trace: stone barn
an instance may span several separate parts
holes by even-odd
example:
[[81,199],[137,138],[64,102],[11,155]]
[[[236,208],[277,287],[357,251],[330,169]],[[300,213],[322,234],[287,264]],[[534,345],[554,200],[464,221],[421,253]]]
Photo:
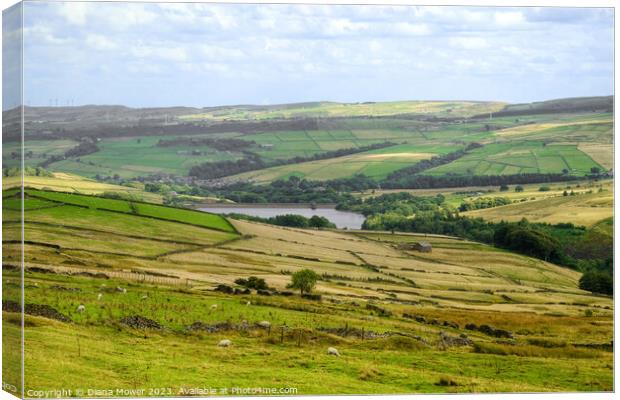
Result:
[[422,241],[420,242],[416,242],[401,244],[398,248],[405,250],[413,250],[421,252],[429,253],[432,252],[432,245],[428,242]]

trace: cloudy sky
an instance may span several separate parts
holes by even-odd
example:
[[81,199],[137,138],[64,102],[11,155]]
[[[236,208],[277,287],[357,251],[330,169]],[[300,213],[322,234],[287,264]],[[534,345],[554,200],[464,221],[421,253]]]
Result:
[[419,7],[197,4],[83,3],[52,3],[32,2],[25,5],[25,102],[30,105],[67,104],[121,104],[131,106],[208,106],[228,104],[267,104],[321,100],[345,102],[430,99],[462,99],[522,102],[564,97],[613,94],[613,13],[612,9]]

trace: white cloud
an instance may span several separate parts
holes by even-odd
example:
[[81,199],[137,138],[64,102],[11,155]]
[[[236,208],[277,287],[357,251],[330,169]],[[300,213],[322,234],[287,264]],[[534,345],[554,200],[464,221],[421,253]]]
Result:
[[[57,3],[29,2],[25,33],[29,63],[29,72],[57,92],[75,85],[74,92],[105,81],[92,71],[103,71],[110,76],[123,76],[133,85],[147,85],[164,90],[162,78],[172,87],[184,87],[188,90],[172,94],[180,105],[188,95],[199,98],[203,105],[225,102],[259,102],[267,96],[273,101],[300,100],[315,96],[325,99],[362,96],[366,87],[384,98],[431,98],[452,90],[461,98],[470,98],[467,90],[479,90],[480,85],[467,85],[474,79],[485,79],[485,87],[507,87],[506,76],[526,76],[534,94],[539,88],[535,72],[545,71],[547,89],[554,85],[567,91],[578,78],[584,88],[595,74],[601,83],[613,64],[613,13],[596,12],[565,9],[560,13],[550,9],[543,13],[520,8],[278,5],[171,3],[146,4],[126,3]],[[109,92],[124,93],[125,87],[113,80],[103,84]],[[47,86],[36,88],[42,98],[55,96]],[[452,72],[459,75],[458,84],[447,85]],[[411,87],[429,86],[429,90],[411,93]],[[438,88],[445,84],[445,92],[433,92],[433,82]],[[570,71],[576,58],[582,63]],[[221,85],[221,93],[210,89]],[[567,81],[567,71],[574,77]],[[105,103],[105,99],[89,101]]]
[[488,41],[482,37],[457,37],[453,38],[450,38],[449,42],[453,46],[458,48],[462,48],[470,50],[477,50],[487,48],[489,45]]
[[95,34],[88,34],[86,38],[86,43],[94,49],[97,50],[112,50],[117,48],[117,44],[112,41],[106,37],[101,35]]
[[426,24],[421,23],[415,24],[410,23],[406,22],[399,22],[394,24],[389,24],[387,29],[395,34],[409,35],[416,36],[421,36],[428,35],[432,33],[432,29]]
[[365,23],[358,22],[354,22],[349,19],[345,18],[337,18],[333,19],[329,19],[323,28],[323,32],[328,35],[345,35],[360,32],[368,29],[369,25]]
[[141,59],[155,58],[161,60],[177,62],[183,62],[187,60],[188,56],[186,50],[180,47],[166,47],[162,45],[152,46],[139,45],[131,49],[131,54],[135,57]]
[[517,25],[523,23],[525,19],[523,13],[519,11],[512,11],[508,12],[496,12],[494,15],[494,19],[497,24],[502,26],[506,26]]
[[82,26],[86,25],[89,4],[82,2],[64,2],[58,4],[59,9],[58,10],[59,14],[65,18],[67,22],[75,25]]

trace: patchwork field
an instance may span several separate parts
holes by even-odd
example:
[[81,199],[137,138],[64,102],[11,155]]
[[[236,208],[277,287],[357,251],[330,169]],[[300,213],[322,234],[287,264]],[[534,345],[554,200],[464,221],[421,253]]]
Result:
[[[448,174],[507,175],[525,173],[568,173],[581,176],[589,173],[593,166],[607,171],[613,164],[612,138],[613,114],[599,112],[559,113],[506,116],[499,111],[506,105],[501,103],[455,102],[398,102],[346,104],[325,102],[274,106],[245,106],[217,108],[207,112],[182,116],[181,121],[195,124],[193,133],[150,136],[144,131],[143,136],[95,137],[99,151],[81,156],[69,156],[46,166],[49,170],[91,177],[106,176],[130,179],[158,174],[187,176],[192,167],[206,162],[235,161],[249,156],[249,152],[259,156],[266,163],[297,157],[309,157],[332,151],[357,148],[390,141],[397,145],[383,150],[384,160],[367,158],[365,153],[260,170],[241,175],[242,180],[249,177],[261,183],[294,175],[311,179],[345,178],[361,173],[379,180],[384,178],[391,172],[413,165],[421,159],[458,150],[473,142],[486,145],[455,161],[424,172],[435,176]],[[25,143],[26,165],[37,166],[52,156],[63,158],[66,152],[79,144],[74,140],[30,140]],[[251,143],[243,149],[221,150],[202,144],[193,145],[157,146],[158,140],[176,138],[240,139]],[[260,128],[247,128],[252,123],[259,123],[265,120],[290,121],[307,120],[310,127],[305,129],[270,126],[270,122]],[[19,144],[15,142],[6,144],[3,156],[4,167],[16,166]],[[235,128],[206,133],[197,128],[226,123],[234,124]],[[238,170],[230,169],[233,180]],[[334,164],[342,165],[335,172]]]
[[[94,178],[95,175],[112,176],[116,174],[124,178],[130,178],[158,173],[168,173],[186,176],[192,166],[209,161],[233,160],[241,157],[240,153],[219,151],[208,146],[179,146],[161,147],[156,145],[160,139],[171,139],[170,137],[160,136],[148,136],[144,137],[130,137],[103,139],[97,143],[100,150],[94,153],[79,157],[75,157],[53,163],[49,168],[56,170]],[[200,152],[199,156],[191,153]]]
[[489,144],[481,148],[473,150],[465,156],[451,163],[427,170],[425,174],[434,175],[457,174],[484,175],[510,175],[528,173],[561,173],[565,170],[572,175],[581,176],[589,174],[592,167],[604,168],[585,153],[579,150],[577,145],[565,144],[547,144],[543,142],[525,141],[523,142],[514,142]]
[[375,179],[383,179],[390,173],[399,169],[412,165],[421,160],[428,159],[436,155],[447,153],[457,147],[439,146],[430,146],[406,144],[340,157],[268,168],[236,175],[228,178],[232,180],[248,180],[258,183],[265,183],[294,176],[311,180],[323,180],[345,178],[358,174],[362,174]]
[[[578,272],[483,245],[448,237],[390,233],[292,229],[242,221],[231,221],[215,215],[142,203],[28,189],[26,193],[25,232],[26,253],[25,294],[27,308],[26,325],[26,372],[38,370],[27,378],[28,388],[97,387],[142,388],[172,387],[166,397],[194,387],[294,387],[298,394],[341,393],[373,393],[613,390],[613,354],[609,351],[613,328],[613,300],[577,289]],[[18,242],[19,231],[16,190],[3,192],[3,273],[5,345],[18,333],[19,318],[10,302],[19,300]],[[314,292],[323,298],[314,301],[286,291],[292,273],[303,268],[315,270],[321,277]],[[240,289],[234,280],[251,276],[264,278],[272,292],[229,294],[212,290],[220,284]],[[400,245],[422,240],[432,244],[431,254],[405,250]],[[284,371],[278,378],[256,371],[257,363]],[[329,356],[325,349],[336,346],[342,357]],[[217,347],[221,339],[232,340],[231,348]],[[5,379],[15,379],[16,371],[4,370]],[[467,323],[490,328],[465,329]],[[255,324],[268,320],[269,330]]]

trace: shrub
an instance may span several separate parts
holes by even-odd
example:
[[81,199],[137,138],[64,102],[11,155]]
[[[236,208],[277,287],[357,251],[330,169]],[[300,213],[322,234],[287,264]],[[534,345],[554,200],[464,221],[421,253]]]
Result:
[[442,376],[437,383],[438,386],[458,386],[458,384],[456,381],[449,377]]

